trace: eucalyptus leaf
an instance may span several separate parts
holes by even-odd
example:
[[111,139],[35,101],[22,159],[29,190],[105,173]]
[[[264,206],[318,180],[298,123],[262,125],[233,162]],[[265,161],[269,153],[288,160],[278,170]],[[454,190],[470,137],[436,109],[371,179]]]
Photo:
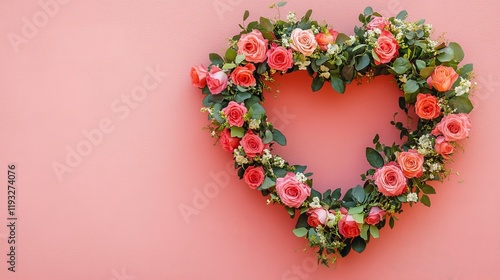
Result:
[[278,144],[282,146],[286,146],[287,141],[285,136],[277,129],[273,129],[273,140],[277,142]]
[[223,65],[224,62],[222,58],[219,54],[214,53],[210,53],[209,56],[209,58],[212,64],[215,65]]
[[405,73],[410,69],[411,69],[411,65],[410,61],[406,58],[402,57],[399,57],[394,61],[392,69],[398,74],[401,75]]
[[356,237],[352,240],[352,244],[351,245],[353,250],[359,253],[363,252],[365,250],[366,246],[366,241],[361,238],[362,237],[358,237],[360,236]]
[[[343,80],[337,76],[331,76],[331,85],[333,89],[339,93],[343,94],[345,91],[345,84]],[[344,68],[346,68],[345,66]]]
[[307,228],[303,227],[299,228],[293,229],[293,233],[298,237],[302,237],[306,236],[308,232]]
[[455,96],[449,100],[449,104],[452,108],[456,109],[458,113],[466,113],[466,114],[470,113],[473,109],[474,108],[471,102],[467,97],[463,96]]
[[367,160],[371,166],[377,168],[381,168],[384,164],[384,162],[383,157],[380,155],[381,154],[372,148],[368,147],[366,149],[366,156]]

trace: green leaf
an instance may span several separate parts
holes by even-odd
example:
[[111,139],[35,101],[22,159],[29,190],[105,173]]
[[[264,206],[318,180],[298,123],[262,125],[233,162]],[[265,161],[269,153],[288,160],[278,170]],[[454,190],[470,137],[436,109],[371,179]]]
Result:
[[398,14],[396,17],[396,19],[404,20],[408,15],[407,11],[405,10],[404,10],[399,13]]
[[238,54],[235,59],[235,63],[238,64],[240,64],[244,59],[245,61],[245,55],[243,54]]
[[277,129],[273,129],[273,140],[277,142],[279,145],[284,146],[286,145],[287,141],[285,136]]
[[467,78],[468,74],[473,71],[473,64],[467,64],[463,66],[458,70],[458,72],[462,78]]
[[265,109],[259,104],[261,103],[256,103],[251,106],[252,114],[252,118],[255,119],[261,119],[265,114]]
[[324,83],[323,79],[318,74],[313,80],[311,86],[313,92],[320,90],[323,87]]
[[286,5],[288,3],[286,1],[282,1],[282,2],[277,3],[277,7],[282,7]]
[[424,61],[420,60],[416,60],[416,62],[415,63],[419,71],[420,70],[421,70],[425,68],[426,67],[426,63]]
[[237,51],[236,50],[232,48],[228,48],[225,54],[225,58],[227,62],[230,62],[235,60],[237,55]]
[[365,8],[363,13],[364,13],[365,16],[368,16],[372,14],[373,12],[373,11],[372,7],[369,6]]
[[216,121],[221,124],[225,123],[225,120],[220,116],[219,112],[220,112],[222,108],[222,104],[220,103],[215,103],[213,109],[214,113],[213,116]]
[[268,67],[268,66],[267,62],[264,62],[260,64],[259,65],[257,69],[257,73],[259,74],[262,74],[266,72]]
[[354,220],[357,223],[361,223],[359,224],[363,223],[364,219],[364,214],[360,213],[362,214],[353,214],[352,216]]
[[297,222],[295,226],[295,228],[305,228],[309,226],[307,221],[308,217],[309,216],[305,213],[302,213],[297,220]]
[[379,136],[380,135],[376,134],[372,142],[374,143],[372,144],[375,144],[379,142]]
[[298,237],[302,237],[306,236],[308,232],[307,228],[302,227],[300,228],[293,229],[293,233]]
[[268,18],[260,17],[260,26],[265,30],[269,31],[273,31],[274,27],[274,26],[270,21]]
[[402,57],[399,57],[394,61],[392,69],[398,74],[401,75],[405,73],[410,69],[411,69],[411,65],[410,61],[406,58]]
[[370,233],[373,238],[379,238],[380,234],[379,236],[379,230],[376,226],[370,225]]
[[247,10],[245,10],[243,17],[243,21],[245,21],[249,16],[249,11]]
[[404,92],[407,93],[414,93],[418,91],[419,91],[419,84],[414,80],[409,80],[405,83],[404,88]]
[[394,217],[391,216],[389,221],[389,225],[391,229],[394,227],[394,223],[395,223]]
[[265,180],[264,181],[261,186],[261,189],[265,190],[266,189],[270,189],[268,188],[272,187],[276,185],[276,182],[271,178],[266,176]]
[[425,184],[420,188],[424,194],[434,194],[436,193],[435,189],[431,186],[427,184]]
[[370,63],[370,59],[367,53],[366,53],[362,56],[361,57],[356,65],[355,69],[359,71],[361,70],[368,66]]
[[307,166],[298,165],[294,165],[295,171],[297,172],[304,173],[305,169],[306,171]]
[[449,47],[446,47],[438,51],[438,54],[437,59],[441,62],[448,62],[454,59],[455,56],[454,53],[453,49]]
[[350,40],[350,37],[343,33],[339,33],[337,36],[335,43],[339,45],[342,45],[345,41]]
[[336,200],[340,199],[341,195],[341,188],[338,188],[333,191],[331,197],[332,195],[332,199]]
[[240,127],[232,126],[231,129],[231,137],[235,137],[242,138],[244,136],[245,132],[244,128]]
[[353,207],[349,209],[348,213],[349,215],[353,215],[363,213],[364,207],[365,206],[356,206],[358,207]]
[[448,47],[450,47],[453,51],[455,60],[458,62],[462,61],[464,58],[464,52],[462,48],[459,44],[455,42],[451,42]]
[[243,102],[252,96],[251,93],[247,92],[241,92],[237,94],[236,94],[234,98],[234,101],[238,103],[242,103]]
[[370,228],[368,224],[363,224],[360,234],[360,237],[364,239],[364,240],[368,240],[368,232],[369,228]]
[[224,62],[221,56],[215,53],[210,53],[209,56],[209,58],[212,64],[215,65],[223,65]]
[[430,198],[426,195],[425,194],[423,195],[422,196],[420,200],[421,203],[428,207],[432,206],[431,205]]
[[352,193],[352,197],[360,203],[364,203],[363,202],[365,199],[365,192],[362,186],[359,185],[354,188],[353,187]]
[[266,130],[265,133],[263,140],[263,143],[266,144],[267,144],[273,141],[273,136],[271,131],[270,130]]
[[225,63],[222,68],[224,70],[228,70],[236,68],[236,64],[232,63]]
[[312,11],[310,8],[306,13],[303,18],[304,21],[309,21],[310,17],[312,13]]
[[427,79],[433,72],[435,68],[436,67],[426,67],[424,68],[420,71],[420,75],[423,79]]
[[361,238],[362,237],[358,237],[360,236],[354,238],[351,245],[353,250],[359,253],[363,252],[365,250],[366,246],[366,241]]
[[367,160],[371,166],[377,168],[381,168],[384,164],[384,162],[383,157],[380,155],[381,154],[372,148],[368,147],[366,149],[366,156]]
[[468,114],[469,113],[473,110],[473,106],[471,102],[467,97],[463,96],[455,96],[449,100],[449,104],[451,107],[456,109],[458,113],[464,113]]
[[331,76],[331,85],[333,89],[339,93],[343,94],[345,91],[345,84],[343,80],[337,76]]

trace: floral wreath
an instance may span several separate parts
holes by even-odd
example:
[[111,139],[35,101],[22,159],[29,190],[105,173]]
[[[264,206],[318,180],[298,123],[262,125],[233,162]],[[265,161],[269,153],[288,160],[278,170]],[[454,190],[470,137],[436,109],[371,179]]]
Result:
[[[192,67],[190,73],[193,86],[200,88],[204,95],[202,111],[209,114],[211,136],[217,138],[222,148],[233,154],[238,175],[250,187],[269,197],[268,203],[283,205],[292,218],[299,215],[293,233],[308,240],[309,246],[317,248],[318,261],[325,265],[347,255],[352,250],[362,252],[371,238],[378,238],[380,229],[387,224],[392,228],[396,219],[395,215],[402,212],[402,205],[407,203],[411,206],[418,202],[430,207],[429,194],[436,193],[429,181],[441,181],[451,172],[444,167],[458,146],[457,141],[468,138],[471,125],[468,116],[473,107],[469,99],[471,88],[472,63],[458,67],[465,54],[458,43],[439,43],[429,38],[432,26],[421,21],[406,22],[407,12],[402,10],[396,17],[385,18],[368,7],[358,16],[363,26],[354,28],[355,35],[349,36],[337,32],[328,25],[312,20],[310,9],[299,21],[294,13],[289,13],[286,20],[264,18],[248,23],[239,34],[233,37],[223,57],[212,52],[209,56],[211,63],[208,67],[201,65]],[[304,69],[312,78],[312,91],[318,91],[327,81],[338,93],[344,93],[346,84],[366,78],[370,79],[379,75],[394,75],[398,87],[403,93],[399,100],[399,106],[416,127],[391,120],[404,144],[383,145],[376,134],[373,140],[374,147],[366,147],[366,158],[372,168],[360,175],[365,184],[349,189],[342,197],[340,188],[321,193],[313,189],[311,175],[304,166],[290,164],[278,155],[272,153],[273,144],[286,145],[286,137],[269,122],[262,104],[264,100],[263,92],[273,80],[273,75],[289,73]],[[279,9],[285,1],[272,6]],[[250,14],[245,10],[243,23]]]

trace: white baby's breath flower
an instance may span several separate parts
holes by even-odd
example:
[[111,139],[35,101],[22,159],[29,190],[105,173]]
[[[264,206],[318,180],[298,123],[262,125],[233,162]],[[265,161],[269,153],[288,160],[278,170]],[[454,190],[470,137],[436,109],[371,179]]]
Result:
[[329,213],[328,216],[326,224],[326,226],[331,228],[335,226],[336,225],[338,221],[337,220],[337,216],[335,214],[331,213]]
[[433,139],[431,135],[429,134],[425,134],[420,137],[418,141],[418,152],[424,156],[429,154],[433,152],[434,151],[433,146]]
[[297,174],[296,172],[295,179],[298,181],[302,183],[306,182],[307,180],[307,178],[303,173],[299,172]]
[[240,165],[243,165],[248,163],[248,160],[245,156],[239,155],[235,157],[236,162]]
[[459,78],[461,79],[459,84],[460,85],[455,88],[456,96],[460,96],[469,92],[470,88],[472,84],[470,81],[461,77]]
[[348,46],[352,46],[356,41],[356,37],[355,35],[351,35],[348,40],[347,40],[343,43]]
[[295,23],[297,22],[296,13],[292,12],[289,12],[287,16],[287,21],[290,23]]
[[320,205],[320,201],[318,197],[313,197],[313,201],[309,203],[309,207],[314,209],[321,208],[322,208],[321,203]]
[[328,44],[327,53],[331,55],[337,54],[338,53],[340,49],[338,45],[335,44],[331,45],[333,44]]
[[407,201],[410,202],[417,202],[418,200],[418,195],[416,193],[412,192],[413,193],[409,193],[407,196]]
[[269,161],[272,157],[272,156],[269,150],[268,149],[264,149],[263,154],[261,157],[261,161],[264,165],[265,164],[269,163]]
[[311,63],[311,61],[307,60],[305,61],[299,61],[295,62],[295,66],[296,64],[299,68],[299,70],[307,70],[307,65],[308,67]]
[[249,123],[249,128],[252,129],[258,129],[261,123],[261,120],[260,119],[256,120],[257,119],[251,119]]
[[284,167],[285,163],[284,159],[280,158],[282,157],[276,156],[275,156],[273,161],[273,165],[274,165],[281,168]]

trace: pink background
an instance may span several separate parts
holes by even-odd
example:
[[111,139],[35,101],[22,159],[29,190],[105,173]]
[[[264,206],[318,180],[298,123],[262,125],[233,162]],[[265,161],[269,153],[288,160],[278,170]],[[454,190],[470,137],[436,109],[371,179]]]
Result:
[[[473,130],[471,138],[463,142],[465,149],[449,167],[461,172],[441,184],[434,184],[439,194],[432,196],[432,208],[420,205],[405,209],[394,229],[383,229],[380,239],[372,241],[362,255],[354,253],[339,261],[336,270],[316,266],[310,249],[303,251],[307,242],[292,235],[293,222],[281,207],[266,205],[264,197],[245,186],[228,166],[232,160],[201,128],[208,124],[205,115],[199,112],[202,96],[190,83],[188,69],[195,64],[208,64],[208,53],[223,51],[228,38],[238,32],[243,12],[248,8],[251,21],[261,16],[272,17],[277,11],[266,8],[272,1],[214,0],[206,1],[184,0],[115,1],[109,0],[66,1],[50,6],[51,16],[35,1],[14,1],[0,0],[0,11],[0,279],[146,280],[237,279],[498,279],[500,256],[500,223],[497,206],[500,193],[498,178],[499,101],[498,49],[499,3],[495,0],[459,1],[447,0],[391,1],[290,1],[281,11],[282,17],[290,10],[301,16],[311,7],[315,20],[325,20],[341,32],[351,34],[359,13],[368,5],[388,16],[395,16],[400,9],[407,9],[411,20],[425,18],[435,26],[434,39],[446,31],[446,38],[461,43],[466,53],[465,63],[474,62],[478,89],[473,99],[476,109],[471,115]],[[342,97],[326,87],[319,93],[310,93],[310,81],[303,72],[289,77],[279,77],[276,86],[281,92],[275,100],[270,93],[266,105],[269,115],[288,137],[289,146],[276,150],[292,163],[307,164],[314,173],[315,185],[322,190],[339,187],[348,188],[360,183],[359,176],[367,167],[363,152],[377,131],[385,144],[394,141],[397,134],[389,124],[400,94],[387,77],[377,79],[368,85],[351,85]],[[7,163],[17,163],[17,273],[7,272],[6,183]],[[69,151],[79,148],[87,155],[66,170],[59,180],[53,168],[54,164],[64,164]],[[90,147],[82,131],[94,133],[95,141]],[[23,41],[13,46],[9,40],[15,32]],[[158,67],[161,74],[154,79],[149,72]],[[190,209],[190,215],[182,215],[180,209]],[[39,26],[27,27],[24,19]],[[144,82],[150,90],[139,91]]]

